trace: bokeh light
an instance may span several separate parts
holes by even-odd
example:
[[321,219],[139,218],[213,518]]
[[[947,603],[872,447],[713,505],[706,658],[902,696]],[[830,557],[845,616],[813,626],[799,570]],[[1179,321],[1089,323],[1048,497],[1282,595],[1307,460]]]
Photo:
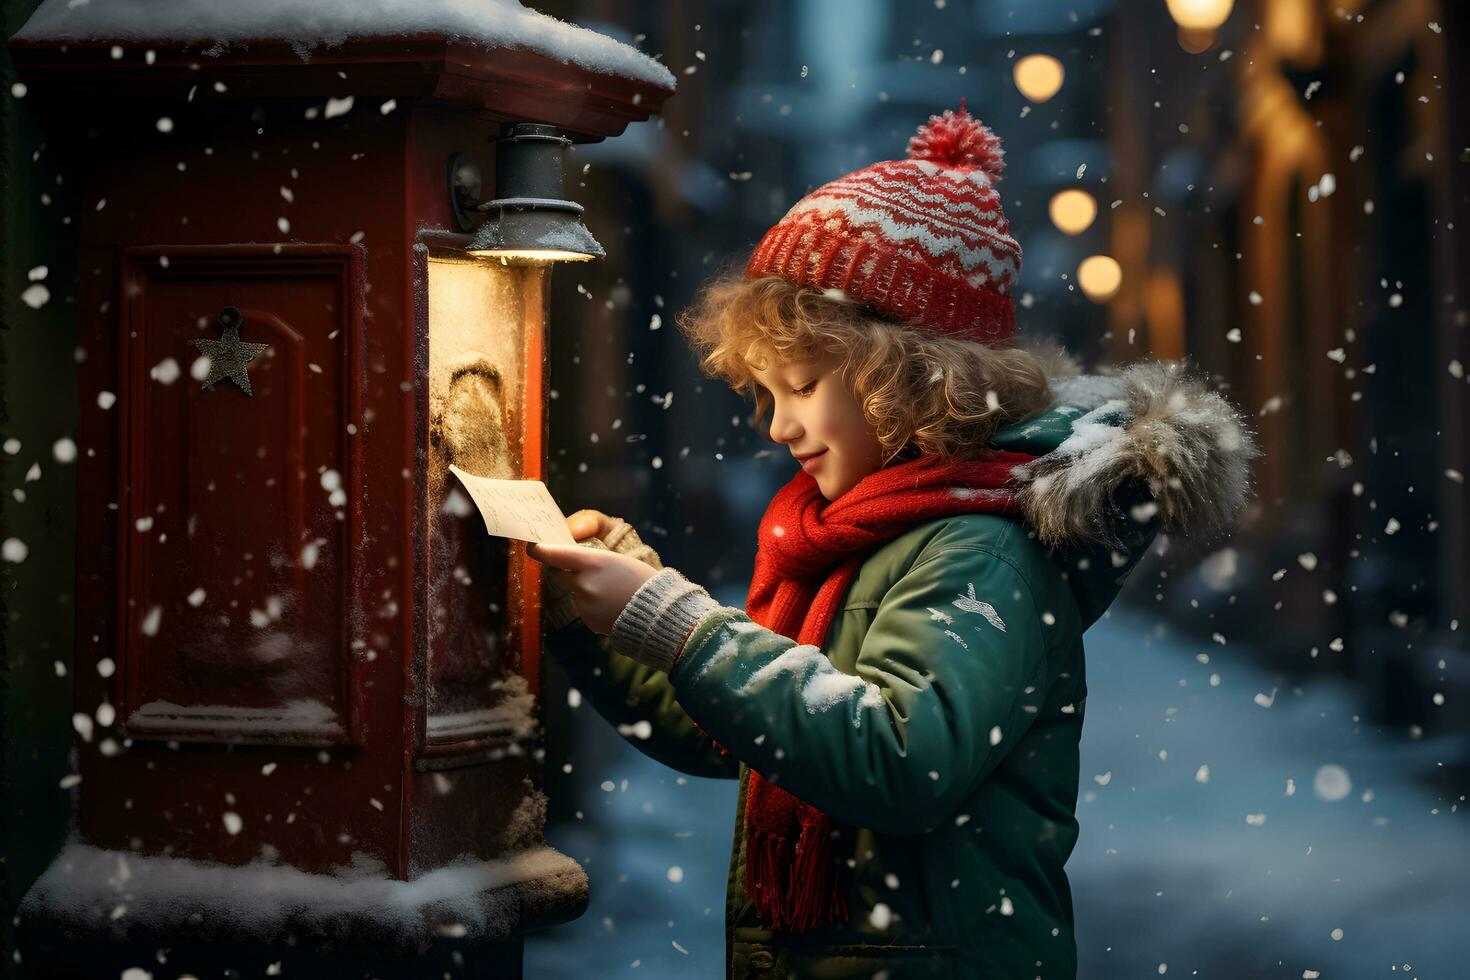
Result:
[[1098,303],[1103,303],[1113,298],[1120,289],[1122,281],[1122,270],[1116,259],[1107,255],[1093,255],[1083,260],[1077,271],[1078,283],[1088,298]]
[[1068,235],[1077,235],[1087,230],[1095,221],[1098,209],[1096,200],[1089,192],[1075,188],[1070,188],[1057,192],[1051,199],[1049,206],[1049,216],[1056,227]]
[[1233,10],[1233,0],[1167,0],[1169,13],[1180,27],[1185,29],[1213,31],[1222,25]]
[[1053,56],[1042,54],[1033,54],[1019,59],[1014,66],[1013,75],[1017,88],[1028,100],[1038,103],[1047,101],[1059,91],[1065,78],[1065,71],[1060,61]]

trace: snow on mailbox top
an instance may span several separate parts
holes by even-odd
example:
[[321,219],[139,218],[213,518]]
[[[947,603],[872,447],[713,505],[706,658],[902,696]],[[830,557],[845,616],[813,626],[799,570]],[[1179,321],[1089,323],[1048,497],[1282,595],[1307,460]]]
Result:
[[214,0],[45,0],[15,36],[16,40],[35,42],[214,42],[217,54],[231,43],[268,40],[287,41],[303,56],[316,45],[335,46],[352,39],[437,35],[496,48],[522,48],[602,74],[611,74],[674,90],[675,78],[660,62],[613,38],[525,8],[516,0],[312,0],[252,0],[227,4]]

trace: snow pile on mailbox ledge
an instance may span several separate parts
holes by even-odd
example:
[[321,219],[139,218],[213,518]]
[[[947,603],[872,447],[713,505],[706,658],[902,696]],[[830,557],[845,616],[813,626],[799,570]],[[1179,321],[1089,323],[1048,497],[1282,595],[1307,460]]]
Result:
[[290,939],[334,943],[368,942],[422,950],[439,938],[501,939],[522,930],[526,924],[562,912],[586,900],[586,872],[570,858],[547,846],[534,846],[493,861],[462,860],[406,882],[387,878],[382,862],[359,852],[352,865],[333,874],[314,874],[260,859],[249,865],[235,866],[103,849],[74,840],[66,846],[29,892],[20,909],[21,917],[41,917],[65,929],[107,933],[118,941],[185,932],[198,941],[255,941],[274,944]]
[[206,0],[45,0],[14,37],[29,41],[142,43],[170,41],[215,43],[214,55],[232,43],[278,39],[290,43],[303,58],[312,47],[338,45],[349,39],[399,37],[427,34],[480,43],[492,48],[523,48],[600,73],[616,75],[674,90],[675,78],[660,62],[613,38],[525,8],[516,0],[255,0],[230,3]]

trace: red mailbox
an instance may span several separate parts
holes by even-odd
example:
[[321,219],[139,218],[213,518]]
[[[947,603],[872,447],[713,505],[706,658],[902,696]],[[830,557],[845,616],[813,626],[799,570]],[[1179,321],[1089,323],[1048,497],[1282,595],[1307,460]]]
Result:
[[[70,40],[37,14],[45,30],[25,29],[10,43],[30,90],[56,112],[54,145],[70,155],[80,182],[80,392],[76,688],[80,759],[79,835],[31,892],[24,909],[69,939],[216,939],[231,932],[205,894],[184,896],[199,915],[185,922],[130,913],[167,893],[183,868],[240,867],[220,888],[271,889],[269,868],[318,884],[328,905],[344,868],[385,891],[453,866],[478,902],[443,904],[396,930],[393,942],[463,937],[514,941],[527,927],[572,918],[585,907],[586,874],[541,840],[544,799],[536,788],[539,566],[486,534],[447,465],[488,476],[540,478],[543,464],[547,266],[495,261],[466,252],[473,228],[457,219],[451,183],[493,197],[496,137],[505,123],[549,123],[575,140],[601,140],[656,112],[674,85],[663,68],[608,39],[568,64],[555,49],[422,33],[404,39],[360,38],[299,54],[300,42],[260,40],[219,50],[177,41]],[[97,862],[130,861],[122,887],[96,881]],[[311,936],[311,915],[299,908],[279,928]],[[85,96],[89,132],[78,133],[67,99]],[[338,920],[338,938],[371,934]],[[265,926],[245,937],[273,942]]]

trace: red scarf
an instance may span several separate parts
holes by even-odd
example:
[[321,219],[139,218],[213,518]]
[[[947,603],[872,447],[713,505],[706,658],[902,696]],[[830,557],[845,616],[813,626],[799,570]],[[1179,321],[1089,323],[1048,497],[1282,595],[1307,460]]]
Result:
[[[1014,513],[1014,489],[1007,487],[1013,468],[1036,457],[997,450],[989,460],[943,464],[933,457],[924,457],[875,471],[829,505],[813,477],[801,470],[773,497],[758,528],[758,550],[746,610],[753,621],[800,644],[823,645],[831,623],[852,580],[870,551],[925,520],[965,513]],[[746,861],[745,890],[769,930],[799,933],[847,919],[846,904],[836,884],[836,868],[831,855],[831,818],[751,770],[745,805]]]

